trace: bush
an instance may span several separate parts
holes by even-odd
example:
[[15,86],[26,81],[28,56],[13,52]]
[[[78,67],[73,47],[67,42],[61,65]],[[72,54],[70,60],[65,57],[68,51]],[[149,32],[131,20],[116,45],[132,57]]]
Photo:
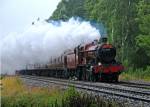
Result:
[[74,87],[70,87],[65,93],[62,100],[62,107],[121,107],[121,104],[117,103],[116,102],[111,100],[112,101],[106,100],[105,100],[99,96],[93,96],[91,93],[91,95],[83,93],[80,93],[76,91]]

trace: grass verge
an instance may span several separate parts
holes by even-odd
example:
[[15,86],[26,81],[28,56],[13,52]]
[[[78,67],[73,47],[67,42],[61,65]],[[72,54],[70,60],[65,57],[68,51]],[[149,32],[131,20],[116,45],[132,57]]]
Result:
[[4,107],[51,107],[56,100],[57,100],[57,103],[61,103],[60,102],[62,98],[62,95],[60,91],[61,90],[56,89],[52,89],[36,87],[27,87],[22,84],[21,80],[17,77],[6,77],[2,79],[1,97],[1,106]]
[[150,82],[150,66],[145,69],[136,69],[130,68],[124,72],[120,75],[120,80],[140,80]]

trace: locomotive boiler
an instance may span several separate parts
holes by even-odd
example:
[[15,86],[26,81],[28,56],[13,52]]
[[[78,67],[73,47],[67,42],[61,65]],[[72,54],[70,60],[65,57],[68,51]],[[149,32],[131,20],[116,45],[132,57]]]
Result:
[[20,70],[15,73],[19,74],[26,75],[31,75],[46,76],[60,78],[67,78],[65,79],[74,78],[79,80],[94,81],[102,81],[117,82],[118,80],[119,75],[124,69],[123,65],[121,63],[117,62],[115,58],[116,56],[116,48],[111,44],[107,43],[107,37],[103,37],[99,40],[95,40],[91,43],[87,44],[83,44],[76,47],[72,50],[68,50],[66,51],[60,56],[56,58],[51,58],[51,59],[48,64],[36,66],[34,64],[34,67],[25,69],[24,70]]

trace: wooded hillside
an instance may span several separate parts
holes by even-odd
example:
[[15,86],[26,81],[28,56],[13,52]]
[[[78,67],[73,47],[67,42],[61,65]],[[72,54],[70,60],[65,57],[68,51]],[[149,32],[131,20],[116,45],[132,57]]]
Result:
[[72,17],[80,17],[86,20],[94,20],[98,22],[99,23],[103,23],[106,27],[109,39],[109,41],[117,47],[117,50],[118,54],[117,59],[124,63],[127,67],[128,66],[136,68],[146,68],[149,64],[150,66],[150,0],[62,0],[57,7],[53,14],[49,19],[58,20],[66,20]]

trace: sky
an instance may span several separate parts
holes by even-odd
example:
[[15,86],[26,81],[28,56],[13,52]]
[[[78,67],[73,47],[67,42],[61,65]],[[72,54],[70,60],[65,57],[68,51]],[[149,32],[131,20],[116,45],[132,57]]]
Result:
[[37,20],[39,16],[40,20],[43,20],[49,18],[52,14],[55,9],[56,9],[58,4],[61,0],[0,0],[0,39],[1,39],[10,33],[17,32],[21,32],[26,28],[32,24],[32,22]]

